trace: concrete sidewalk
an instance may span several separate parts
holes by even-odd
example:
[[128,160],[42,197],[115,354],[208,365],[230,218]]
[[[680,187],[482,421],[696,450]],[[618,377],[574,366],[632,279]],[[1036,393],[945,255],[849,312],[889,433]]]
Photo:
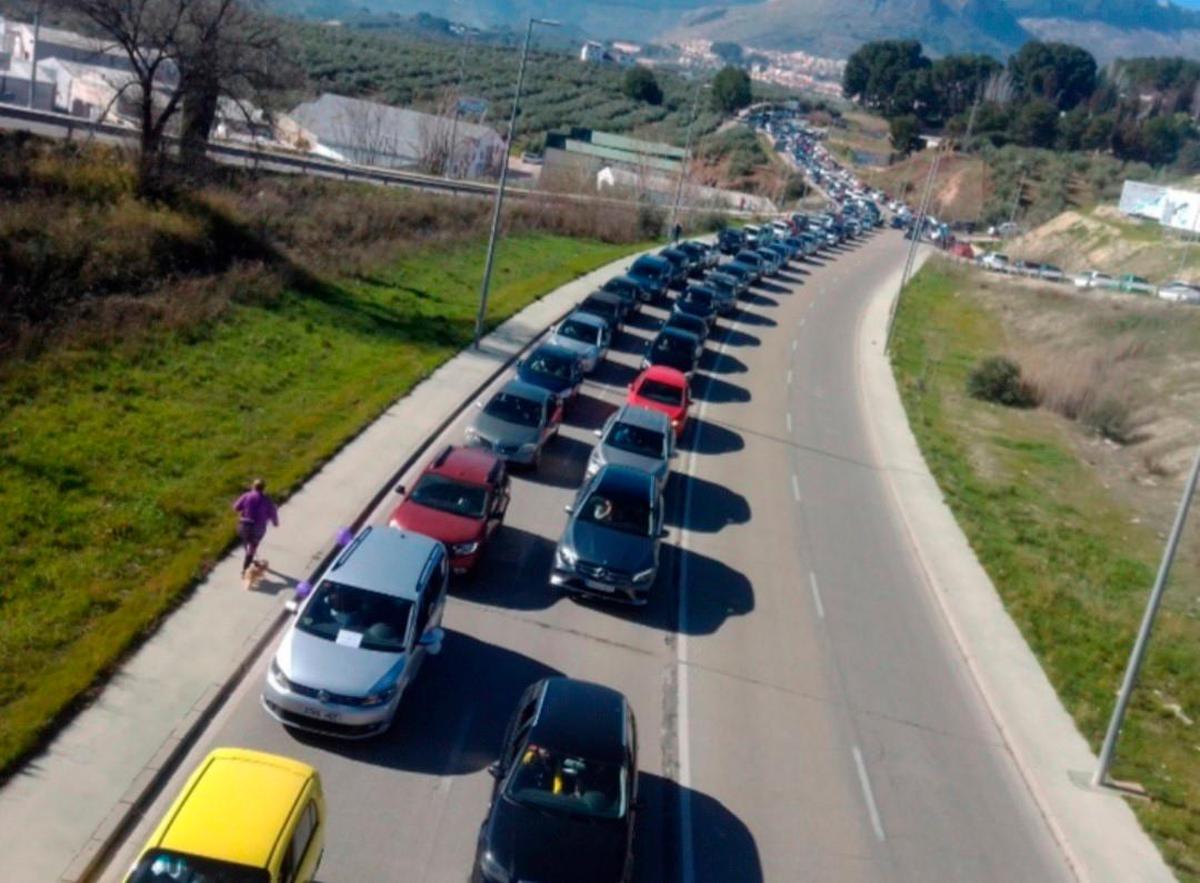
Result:
[[[1085,784],[1098,763],[1015,624],[955,520],[921,454],[909,425],[884,346],[887,318],[899,284],[899,273],[874,296],[859,325],[858,348],[860,405],[874,431],[875,460],[887,478],[901,522],[907,526],[915,558],[929,588],[941,608],[984,699],[1026,783],[1080,880],[1150,883],[1175,879],[1129,806],[1115,793],[1092,790]],[[932,252],[921,249],[918,267]]]
[[426,442],[529,344],[606,279],[621,272],[637,256],[631,255],[575,280],[534,302],[485,338],[479,351],[465,350],[443,365],[349,443],[280,508],[280,528],[270,530],[259,554],[270,561],[271,573],[257,592],[245,592],[240,581],[241,551],[228,555],[185,602],[106,684],[98,698],[0,790],[0,879],[6,883],[86,880],[96,859],[138,811],[149,785],[183,753],[189,738],[217,708],[250,659],[272,637],[283,618],[283,605],[295,583],[308,578],[330,553],[339,527],[353,526],[381,495],[389,493],[394,477],[423,455]]

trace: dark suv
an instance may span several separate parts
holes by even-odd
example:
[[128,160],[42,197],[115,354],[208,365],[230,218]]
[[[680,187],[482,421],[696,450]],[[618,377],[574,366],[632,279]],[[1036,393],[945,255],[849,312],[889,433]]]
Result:
[[627,270],[627,276],[651,294],[648,300],[655,300],[666,295],[668,286],[673,273],[673,265],[663,258],[651,255],[644,255],[636,260]]
[[570,518],[557,547],[550,583],[570,594],[598,597],[640,605],[645,604],[658,571],[660,542],[664,535],[662,494],[654,476],[642,470],[620,465],[610,464],[603,467],[581,488],[573,505],[567,507]]
[[745,243],[745,238],[740,230],[731,229],[721,230],[718,236],[718,247],[721,253],[727,255],[733,255],[743,247]]
[[472,882],[477,883],[513,883],[517,881],[571,881],[575,883],[623,883],[631,878],[637,795],[637,739],[635,718],[627,698],[609,687],[562,677],[541,679],[526,689],[506,729],[499,759],[488,768],[495,780],[490,807],[479,834]]

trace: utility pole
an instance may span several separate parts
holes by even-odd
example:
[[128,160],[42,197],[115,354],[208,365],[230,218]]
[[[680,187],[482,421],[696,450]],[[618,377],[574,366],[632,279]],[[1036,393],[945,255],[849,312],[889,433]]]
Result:
[[895,319],[898,312],[903,292],[915,261],[915,255],[925,223],[928,207],[931,202],[933,187],[940,163],[942,147],[940,146],[932,161],[912,228],[912,238],[903,268],[898,292],[889,316],[885,341],[885,352],[889,351],[894,329]]
[[475,349],[479,348],[486,316],[487,302],[504,197],[508,174],[509,154],[513,146],[520,99],[534,24],[550,27],[557,27],[561,24],[556,21],[531,17],[529,20],[521,57],[499,181],[496,194],[483,278],[481,286],[479,307],[475,325],[473,345]]
[[1185,234],[1184,241],[1179,263],[1177,270],[1176,277],[1182,279],[1183,271],[1190,250],[1195,244],[1200,235],[1197,230],[1200,230],[1200,205],[1193,207],[1193,223],[1190,234]]
[[1144,614],[1130,656],[1118,696],[1102,747],[1097,768],[1092,780],[1093,786],[1100,787],[1106,785],[1116,746],[1132,692],[1145,657],[1151,632],[1166,586],[1200,474],[1200,449],[1198,451],[1183,492]]
[[669,229],[673,230],[676,222],[681,200],[685,176],[690,168],[691,156],[691,146],[692,130],[697,112],[699,96],[701,91],[701,83],[697,81],[693,97],[691,112],[686,129],[685,144],[685,156],[679,174],[670,218]]
[[1026,172],[1023,163],[1021,166],[1021,174],[1018,182],[1009,220],[1010,225],[1014,224],[1016,215],[1019,208]]
[[446,171],[446,177],[452,179],[456,176],[454,170],[454,163],[457,153],[457,129],[461,111],[463,82],[465,77],[465,64],[466,56],[471,40],[471,31],[467,30],[459,60],[458,82],[455,97],[455,103]]
[[34,109],[37,82],[38,60],[40,48],[40,29],[44,0],[39,0],[35,10],[34,22],[33,43],[28,101],[28,109]]

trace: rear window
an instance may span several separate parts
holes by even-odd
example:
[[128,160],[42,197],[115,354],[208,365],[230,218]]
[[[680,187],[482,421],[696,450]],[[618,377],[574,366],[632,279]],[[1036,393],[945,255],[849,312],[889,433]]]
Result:
[[446,476],[434,474],[425,474],[419,481],[413,490],[410,497],[412,502],[440,511],[471,518],[482,518],[486,511],[487,497],[487,489],[481,486],[466,483]]
[[616,315],[618,309],[617,304],[601,300],[585,299],[580,305],[579,309],[583,311],[607,317]]
[[271,883],[267,870],[179,852],[159,849],[149,852],[141,858],[130,877],[130,883]]
[[550,352],[540,350],[534,352],[526,361],[525,366],[529,371],[561,379],[570,379],[574,363],[572,359]]
[[541,421],[542,411],[541,403],[523,397],[501,392],[494,396],[484,408],[484,413],[488,415],[507,422],[530,427],[539,425]]
[[665,440],[662,433],[654,430],[619,421],[613,426],[608,435],[607,442],[612,447],[622,451],[649,457],[663,457],[665,452]]
[[297,621],[297,629],[310,635],[352,647],[387,652],[402,652],[413,605],[409,600],[324,579],[318,587]]
[[683,401],[683,390],[679,387],[654,380],[647,379],[643,382],[638,391],[639,396],[658,403],[671,406],[678,406]]
[[657,279],[661,277],[665,270],[661,263],[645,258],[641,258],[634,263],[632,267],[632,271],[651,278]]
[[559,326],[557,333],[564,337],[590,344],[594,344],[598,342],[600,334],[600,328],[582,321],[568,319]]

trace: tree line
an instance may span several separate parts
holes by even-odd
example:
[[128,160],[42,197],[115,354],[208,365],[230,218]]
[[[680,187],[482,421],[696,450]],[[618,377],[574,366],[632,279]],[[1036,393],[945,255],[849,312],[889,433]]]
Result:
[[864,44],[848,59],[842,83],[843,95],[889,119],[894,147],[904,154],[919,145],[920,131],[939,131],[992,144],[1109,152],[1121,160],[1146,162],[1154,166],[1175,165],[1184,172],[1200,171],[1200,62],[1177,58],[1142,58],[1119,60],[1102,69],[1087,50],[1065,43],[1030,41],[1004,63],[984,54],[958,54],[930,60],[917,40],[887,40]]

